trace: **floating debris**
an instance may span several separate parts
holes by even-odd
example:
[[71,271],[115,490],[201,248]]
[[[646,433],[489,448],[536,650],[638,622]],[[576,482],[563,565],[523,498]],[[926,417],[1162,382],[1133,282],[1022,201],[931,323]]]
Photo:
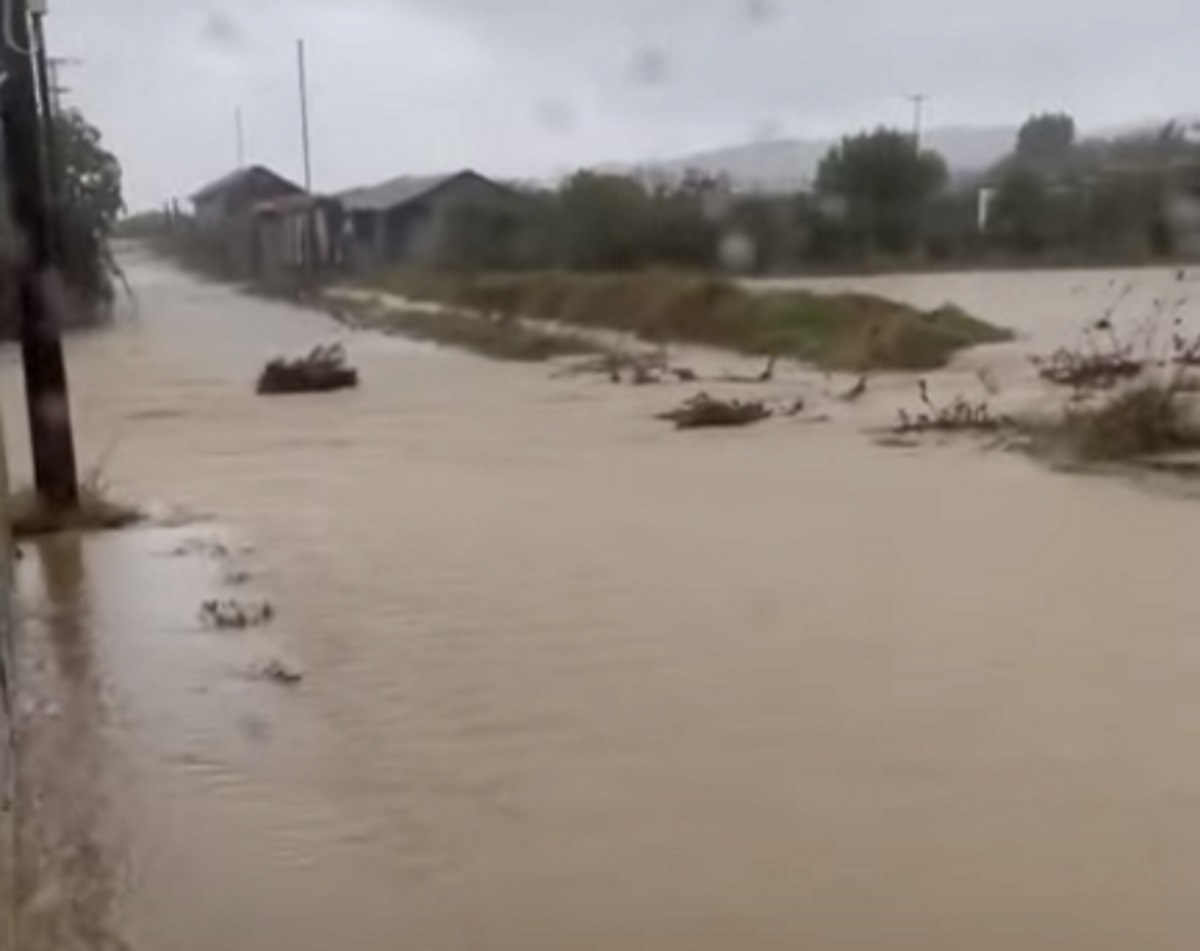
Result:
[[842,402],[853,403],[858,401],[868,392],[869,382],[869,377],[866,375],[862,375],[854,387],[840,396],[839,398]]
[[1051,383],[1076,388],[1108,389],[1123,381],[1136,377],[1144,370],[1145,362],[1132,356],[1128,349],[1122,347],[1111,351],[1089,352],[1061,348],[1046,358],[1034,358],[1032,362],[1042,378]]
[[273,606],[268,602],[252,604],[231,600],[214,600],[203,602],[200,611],[200,619],[206,626],[221,630],[241,630],[267,625],[274,619],[275,613]]
[[921,401],[929,411],[913,414],[903,409],[898,410],[898,422],[892,431],[897,437],[932,432],[961,432],[965,431],[991,433],[1013,427],[1013,422],[1009,417],[993,415],[987,402],[973,403],[958,395],[949,405],[940,407],[931,400],[927,381],[921,379],[918,384]]
[[273,658],[256,671],[256,675],[259,679],[268,680],[286,686],[294,686],[300,684],[304,678],[303,673],[283,660]]
[[359,386],[358,371],[347,366],[344,348],[340,345],[315,347],[306,357],[290,360],[279,358],[270,362],[259,377],[256,391],[261,395],[272,395],[335,391]]
[[175,546],[168,554],[172,557],[187,557],[198,555],[216,560],[223,560],[232,556],[229,547],[219,541],[196,538],[190,538]]
[[675,423],[677,429],[689,429],[711,427],[735,427],[753,424],[772,417],[772,411],[762,402],[749,402],[716,399],[705,393],[700,393],[675,410],[661,414],[657,418]]
[[763,384],[773,381],[777,364],[779,359],[778,355],[771,355],[764,369],[760,374],[750,376],[734,374],[727,374],[721,377],[720,382],[746,384]]

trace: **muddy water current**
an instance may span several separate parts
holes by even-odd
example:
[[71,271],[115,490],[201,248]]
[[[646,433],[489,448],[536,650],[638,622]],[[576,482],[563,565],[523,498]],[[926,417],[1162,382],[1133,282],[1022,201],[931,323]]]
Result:
[[[651,418],[689,390],[624,387],[343,330],[321,315],[235,294],[143,258],[129,262],[139,310],[108,331],[70,340],[69,356],[83,463],[99,463],[116,493],[201,517],[115,535],[25,545],[19,687],[31,809],[24,922],[44,947],[117,947],[163,951],[440,951],[826,949],[1191,951],[1200,921],[1200,601],[1194,598],[1200,502],[1126,479],[1056,474],[1022,457],[958,444],[905,452],[876,447],[861,431],[889,392],[830,408],[831,422],[776,421],[743,431],[679,434]],[[1110,274],[910,278],[877,289],[936,305],[951,297],[981,315],[1051,341],[1069,334],[1110,295]],[[265,357],[342,339],[364,378],[357,393],[258,400],[250,385]],[[268,628],[207,631],[196,618],[202,600],[270,599],[278,616]],[[26,470],[19,374],[11,353],[3,369],[5,422],[16,479]],[[306,675],[290,689],[256,674],[277,657]],[[814,374],[775,384],[817,400],[833,384]],[[1138,294],[1172,293],[1174,274],[1142,272]]]

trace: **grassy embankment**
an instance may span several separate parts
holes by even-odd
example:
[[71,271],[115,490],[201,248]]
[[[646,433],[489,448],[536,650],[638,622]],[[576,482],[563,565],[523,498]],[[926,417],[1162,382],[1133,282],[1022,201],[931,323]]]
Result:
[[[553,321],[569,329],[624,331],[652,344],[671,342],[708,346],[746,354],[794,358],[827,370],[928,370],[944,366],[956,351],[975,345],[1010,340],[1013,334],[949,306],[928,312],[877,297],[858,294],[822,295],[799,291],[754,294],[720,278],[665,272],[613,275],[550,273],[475,276],[396,272],[373,279],[368,289],[446,305],[449,309],[490,317],[494,325],[530,333],[513,318]],[[395,314],[393,329],[438,341],[442,315]],[[446,343],[470,346],[470,341],[459,340],[460,318],[446,322]]]

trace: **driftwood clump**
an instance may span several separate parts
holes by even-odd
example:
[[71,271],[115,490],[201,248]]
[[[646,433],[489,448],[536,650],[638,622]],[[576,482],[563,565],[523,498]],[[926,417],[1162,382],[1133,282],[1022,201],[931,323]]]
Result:
[[285,686],[295,686],[301,683],[304,678],[303,673],[291,664],[279,659],[273,659],[260,666],[257,670],[253,671],[253,676],[257,679],[273,682]]
[[233,600],[214,600],[203,602],[200,611],[200,619],[206,626],[220,630],[241,630],[268,625],[274,618],[274,609],[269,602],[251,604]]
[[949,405],[939,406],[931,400],[927,382],[923,380],[919,382],[920,398],[926,409],[915,414],[903,409],[898,410],[898,422],[892,431],[897,435],[910,435],[937,432],[947,433],[956,432],[993,433],[1013,427],[1013,421],[1004,415],[993,415],[988,402],[973,403],[959,395]]
[[1141,374],[1146,365],[1144,360],[1135,357],[1126,345],[1117,349],[1102,351],[1086,351],[1061,348],[1046,358],[1035,358],[1033,362],[1040,376],[1049,382],[1078,389],[1107,389]]
[[677,430],[713,427],[734,427],[750,425],[770,418],[773,412],[764,403],[755,401],[725,400],[714,398],[706,393],[700,393],[675,410],[660,414],[658,418],[675,423]]
[[921,434],[931,432],[973,432],[994,433],[1012,425],[1008,417],[993,415],[987,402],[974,404],[959,396],[950,404],[931,413],[910,414],[904,409],[899,410],[899,420],[893,432],[899,435]]
[[280,358],[271,361],[264,369],[258,380],[257,391],[260,395],[270,395],[324,392],[356,387],[359,381],[357,370],[346,365],[346,353],[341,345],[317,346],[306,357],[290,360]]
[[[1150,312],[1124,336],[1118,333],[1115,323],[1116,312],[1133,291],[1133,285],[1127,285],[1099,319],[1084,326],[1080,341],[1074,346],[1061,348],[1044,358],[1036,358],[1032,361],[1042,378],[1052,383],[1080,390],[1110,389],[1136,378],[1148,369],[1173,363],[1182,366],[1200,365],[1200,339],[1189,340],[1182,334],[1183,320],[1180,311],[1187,302],[1186,296],[1171,301],[1162,298],[1155,300]],[[1172,327],[1169,349],[1161,346],[1164,328]]]

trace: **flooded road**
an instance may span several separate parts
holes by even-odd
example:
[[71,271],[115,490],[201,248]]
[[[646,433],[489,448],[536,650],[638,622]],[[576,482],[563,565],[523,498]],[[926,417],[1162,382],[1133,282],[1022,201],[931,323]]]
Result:
[[[1190,598],[1200,504],[1122,481],[1053,474],[1023,459],[963,445],[905,454],[874,448],[848,417],[826,426],[779,422],[744,431],[679,435],[651,417],[688,393],[552,378],[547,367],[509,366],[372,335],[348,335],[318,315],[240,296],[143,260],[131,265],[141,315],[107,332],[71,340],[69,355],[83,461],[100,460],[117,493],[211,516],[214,521],[29,547],[20,570],[25,613],[23,683],[61,693],[55,706],[23,711],[48,782],[27,794],[57,797],[42,843],[90,892],[34,882],[25,917],[45,947],[72,947],[44,921],[65,913],[101,947],[189,951],[648,949],[811,948],[1191,950],[1200,920],[1200,604]],[[358,393],[257,400],[251,381],[266,357],[342,338],[365,381]],[[271,599],[280,614],[268,629],[206,632],[195,618],[201,601],[233,592]],[[1035,274],[1001,302],[1055,300],[1046,320],[1063,333],[1092,312],[1069,287],[1041,298]],[[19,379],[8,355],[2,382],[15,481],[26,471]],[[250,675],[263,659],[279,656],[307,674],[290,690]],[[968,300],[982,317],[1021,325]]]

